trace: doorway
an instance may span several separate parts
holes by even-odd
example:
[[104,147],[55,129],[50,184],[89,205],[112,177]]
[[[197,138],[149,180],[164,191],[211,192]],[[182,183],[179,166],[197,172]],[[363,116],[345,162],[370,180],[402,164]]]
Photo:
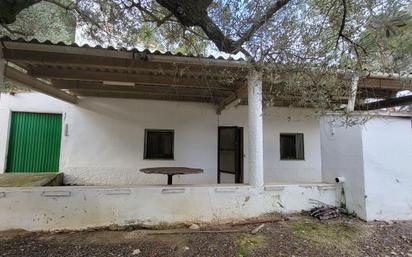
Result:
[[243,128],[234,126],[218,126],[218,169],[217,180],[218,184],[223,183],[243,183]]

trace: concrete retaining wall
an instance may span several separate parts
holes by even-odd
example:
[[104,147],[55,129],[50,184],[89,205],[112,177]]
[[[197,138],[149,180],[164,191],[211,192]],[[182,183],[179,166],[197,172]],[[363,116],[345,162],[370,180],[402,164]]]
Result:
[[39,230],[82,229],[92,227],[107,226],[113,224],[121,225],[138,224],[154,225],[164,223],[189,222],[222,222],[253,217],[272,212],[280,212],[285,213],[299,211],[313,207],[312,198],[330,204],[335,204],[335,186],[331,184],[307,184],[305,185],[270,185],[258,188],[244,185],[240,186],[172,186],[168,187],[160,186],[125,187],[68,187],[0,188],[0,230],[15,229],[23,229],[32,231]]

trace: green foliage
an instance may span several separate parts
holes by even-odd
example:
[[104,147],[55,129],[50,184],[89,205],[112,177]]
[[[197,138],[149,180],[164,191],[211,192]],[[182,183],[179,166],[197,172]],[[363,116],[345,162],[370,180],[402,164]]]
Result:
[[[0,27],[0,35],[8,35],[16,37],[23,37],[27,39],[31,39],[34,38],[40,41],[49,40],[56,42],[62,41],[69,44],[74,42],[75,38],[76,20],[73,13],[65,10],[51,3],[45,2],[41,2],[23,10],[23,11],[18,14],[15,22],[7,27],[8,29]],[[71,0],[65,0],[60,2],[67,5]],[[15,33],[11,33],[12,30]]]
[[177,22],[169,22],[168,15],[168,11],[161,7],[154,1],[141,1],[147,12],[142,11],[135,7],[131,7],[132,1],[106,0],[84,0],[77,2],[82,15],[77,15],[80,35],[83,40],[103,45],[111,45],[119,47],[131,47],[155,49],[165,51],[180,52],[184,54],[203,54],[209,45],[207,39],[198,36],[203,34],[199,28],[186,28]]
[[381,70],[389,72],[393,72],[412,71],[412,2],[407,6],[399,6],[399,4],[392,3],[388,5],[383,13],[374,14],[372,11],[367,20],[366,29],[362,32],[358,41],[366,49],[368,54],[362,57],[365,63],[365,67],[371,70]]
[[[338,66],[354,70],[373,69],[405,70],[409,68],[411,52],[411,4],[406,0],[364,0],[358,1],[311,0],[307,1],[291,1],[263,24],[243,45],[244,51],[249,53],[248,58],[254,61],[270,61],[293,65],[304,63],[324,67]],[[27,36],[43,39],[62,40],[67,42],[72,40],[73,13],[76,17],[81,41],[121,47],[136,47],[153,48],[188,54],[205,54],[217,52],[211,41],[199,27],[185,27],[166,9],[153,0],[136,1],[126,0],[59,0],[67,8],[60,8],[50,3],[45,2],[32,6],[19,14],[19,18],[9,29],[24,31]],[[274,2],[268,0],[248,1],[226,0],[214,0],[208,8],[208,16],[222,31],[226,37],[235,40],[239,39]]]
[[[50,40],[53,42],[64,42],[69,45],[75,41],[76,25],[76,20],[74,14],[59,7],[54,4],[46,2],[41,2],[26,9],[19,13],[15,22],[8,26],[4,27],[0,26],[0,35],[5,35],[13,37],[21,37],[29,40],[34,38],[40,41]],[[7,80],[4,82],[5,86],[1,91],[6,92],[14,92],[29,91],[29,89],[24,86],[14,82]],[[72,0],[63,0],[61,4],[69,4]]]

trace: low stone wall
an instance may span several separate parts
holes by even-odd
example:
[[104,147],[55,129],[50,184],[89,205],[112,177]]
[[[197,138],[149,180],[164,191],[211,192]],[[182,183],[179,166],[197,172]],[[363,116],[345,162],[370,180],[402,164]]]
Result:
[[40,230],[83,229],[91,227],[107,226],[112,224],[121,225],[135,224],[154,225],[165,223],[190,222],[225,222],[253,217],[272,212],[279,212],[284,213],[300,211],[313,207],[312,199],[317,200],[330,204],[335,204],[336,187],[331,184],[307,184],[305,185],[269,185],[259,188],[242,185],[174,186],[105,187],[72,187],[0,188],[0,230],[15,229],[23,229],[33,231]]

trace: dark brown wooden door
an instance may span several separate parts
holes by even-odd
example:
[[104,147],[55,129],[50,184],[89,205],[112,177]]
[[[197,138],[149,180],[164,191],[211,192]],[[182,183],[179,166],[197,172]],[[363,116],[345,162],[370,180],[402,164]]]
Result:
[[217,176],[218,183],[243,183],[243,128],[234,126],[229,127],[218,127],[218,178]]

